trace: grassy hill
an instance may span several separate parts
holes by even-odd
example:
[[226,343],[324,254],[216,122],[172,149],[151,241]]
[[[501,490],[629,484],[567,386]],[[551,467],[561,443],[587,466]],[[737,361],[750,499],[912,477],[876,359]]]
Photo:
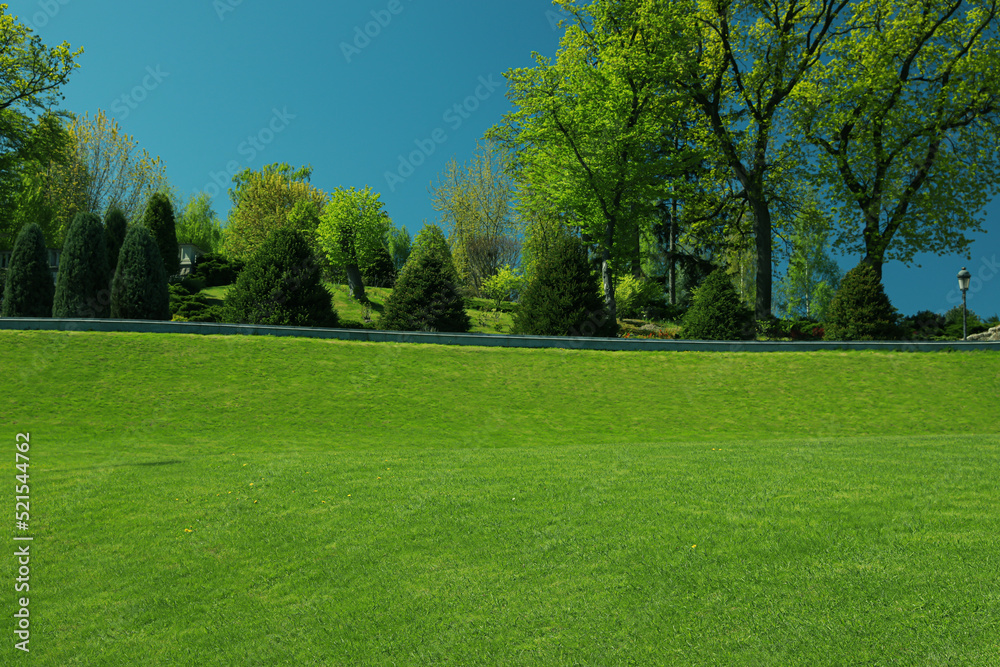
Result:
[[[39,664],[730,664],[735,665],[998,664],[1000,552],[1000,431],[1000,356],[987,353],[621,353],[373,344],[286,338],[0,331],[0,365],[6,376],[0,411],[7,419],[12,460],[14,432],[31,431],[32,659]],[[17,563],[7,558],[7,582],[14,582]]]

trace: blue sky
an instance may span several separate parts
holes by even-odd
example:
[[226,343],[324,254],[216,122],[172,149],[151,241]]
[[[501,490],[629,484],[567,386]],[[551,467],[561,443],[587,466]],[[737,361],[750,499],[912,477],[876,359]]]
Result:
[[[230,206],[227,191],[232,171],[279,162],[313,166],[312,183],[326,190],[369,185],[379,192],[393,221],[416,233],[425,221],[438,221],[427,188],[453,156],[460,162],[469,161],[478,139],[509,110],[502,73],[512,67],[531,66],[531,51],[553,57],[559,44],[558,15],[548,0],[506,0],[499,2],[384,0],[290,0],[281,3],[246,0],[175,0],[169,3],[129,3],[107,0],[33,0],[9,2],[9,11],[34,28],[48,46],[67,41],[86,50],[65,89],[64,108],[79,114],[104,110],[145,149],[164,160],[170,182],[187,196],[205,190],[214,195],[214,208],[224,220]],[[1000,312],[1000,200],[987,207],[986,228],[994,233],[976,235],[970,256],[918,256],[919,268],[887,263],[883,280],[892,302],[906,315],[924,309],[942,312],[962,302],[955,275],[965,265],[974,275],[968,306],[984,317]],[[852,268],[861,257],[837,257],[842,269]]]

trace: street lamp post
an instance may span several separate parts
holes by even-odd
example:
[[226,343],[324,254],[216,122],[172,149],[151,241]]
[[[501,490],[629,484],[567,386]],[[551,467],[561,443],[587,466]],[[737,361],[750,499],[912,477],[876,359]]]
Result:
[[967,318],[966,297],[966,293],[969,287],[971,276],[964,266],[961,270],[957,275],[960,287],[963,297],[963,341],[967,340]]

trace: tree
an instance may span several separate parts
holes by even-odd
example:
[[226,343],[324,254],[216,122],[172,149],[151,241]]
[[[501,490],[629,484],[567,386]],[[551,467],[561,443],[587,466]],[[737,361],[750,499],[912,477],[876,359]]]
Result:
[[742,303],[730,277],[724,268],[718,268],[709,275],[695,292],[692,300],[692,304],[683,317],[682,330],[684,338],[702,340],[742,340],[755,338],[754,313]]
[[340,187],[333,192],[322,216],[317,231],[319,244],[332,266],[345,270],[353,298],[361,302],[367,301],[363,271],[373,275],[387,270],[388,250],[386,246],[386,239],[392,223],[377,192],[366,186],[364,190]]
[[93,119],[87,114],[74,120],[68,128],[74,141],[71,163],[61,171],[63,180],[82,181],[84,193],[83,210],[100,212],[118,206],[130,221],[139,219],[150,197],[166,185],[165,168],[159,157],[152,158],[145,149],[139,149],[137,141],[118,127],[116,120],[107,117],[102,110]]
[[791,244],[792,248],[786,275],[779,285],[777,291],[787,317],[804,317],[821,321],[825,319],[827,310],[842,277],[838,264],[828,254],[831,224],[827,216],[820,211],[818,201],[812,197],[793,222]]
[[232,207],[229,213],[224,238],[224,254],[233,259],[248,260],[274,230],[285,228],[297,229],[303,233],[314,252],[321,252],[316,235],[319,216],[299,215],[293,219],[289,217],[299,202],[312,202],[317,214],[323,211],[328,199],[328,194],[308,183],[313,169],[307,165],[295,170],[287,163],[265,165],[259,172],[247,168],[233,177],[233,186],[229,191]]
[[54,285],[49,264],[49,255],[42,230],[36,223],[24,226],[15,243],[6,275],[2,306],[0,317],[51,317],[54,293]]
[[524,276],[516,269],[507,264],[492,276],[484,281],[482,288],[483,294],[487,297],[495,301],[495,308],[499,309],[502,301],[511,299],[512,295],[519,294],[524,285]]
[[449,230],[448,235],[456,268],[463,280],[476,294],[480,294],[485,280],[494,275],[505,265],[517,263],[520,247],[520,222],[514,205],[515,185],[509,166],[512,159],[507,149],[489,140],[485,145],[478,145],[471,164],[460,166],[452,158],[434,190],[432,200],[436,210],[442,213],[442,224]]
[[149,229],[143,226],[135,225],[128,230],[120,251],[120,256],[112,283],[111,293],[110,316],[117,319],[150,320],[171,320],[166,269],[157,243]]
[[455,267],[453,257],[445,235],[439,226],[425,223],[414,241],[413,248],[410,257],[412,259],[418,256],[428,254],[437,256],[442,264],[449,280],[458,285],[460,281],[460,276]]
[[113,272],[117,265],[120,251],[125,239],[128,229],[128,223],[122,211],[116,207],[112,207],[108,211],[105,217],[104,226],[109,262],[109,267]]
[[795,92],[797,117],[804,137],[819,150],[819,173],[828,187],[840,225],[834,246],[844,254],[861,254],[880,279],[885,261],[897,260],[909,265],[917,252],[962,253],[973,242],[965,232],[984,232],[978,214],[1000,186],[1000,25],[996,1],[961,0],[862,0],[851,3],[852,15]]
[[451,272],[439,253],[426,252],[412,255],[399,277],[393,291],[386,300],[383,314],[379,324],[383,329],[402,331],[432,331],[467,332],[471,326],[471,321],[465,310],[464,301],[458,291]]
[[54,296],[53,318],[103,318],[107,316],[110,303],[110,271],[104,229],[99,216],[91,213],[78,213],[69,228],[61,255]]
[[335,327],[338,321],[336,312],[333,308],[331,296],[321,282],[321,271],[312,248],[303,231],[287,228],[274,230],[252,256],[227,295],[225,302],[225,319],[232,322],[269,325]]
[[412,240],[409,232],[406,227],[394,227],[387,232],[386,242],[393,264],[397,274],[401,271],[407,260],[412,250]]
[[899,314],[891,304],[877,275],[870,264],[863,262],[846,274],[830,304],[825,322],[824,335],[825,340],[891,340],[897,338],[901,333],[898,326]]
[[156,242],[168,276],[178,275],[180,269],[180,254],[176,233],[176,225],[173,208],[167,195],[162,192],[157,192],[152,195],[147,205],[143,219],[143,225],[149,230]]
[[205,193],[200,193],[188,201],[177,221],[176,236],[179,244],[194,244],[205,253],[215,253],[221,250],[223,235],[223,227],[212,208],[210,197]]
[[681,35],[679,12],[659,11],[656,0],[599,0],[584,9],[571,0],[558,0],[561,8],[576,19],[576,25],[567,25],[555,63],[534,53],[537,65],[534,69],[514,69],[504,73],[509,83],[509,97],[517,109],[489,134],[518,156],[518,180],[526,200],[524,207],[529,218],[550,206],[561,214],[571,213],[586,242],[592,242],[600,260],[606,308],[613,321],[615,316],[614,263],[631,264],[637,250],[637,226],[654,200],[665,176],[676,172],[693,157],[659,150],[665,142],[664,129],[681,112],[665,93],[677,59],[676,35]]
[[618,323],[609,315],[598,288],[598,281],[588,261],[586,249],[579,239],[568,234],[561,235],[553,244],[551,251],[539,259],[533,276],[520,297],[518,310],[514,319],[513,331],[518,334],[567,336],[616,336]]
[[0,75],[0,110],[11,108],[22,108],[30,111],[51,107],[61,99],[58,89],[67,82],[71,72],[80,65],[73,60],[84,52],[82,48],[72,52],[68,42],[52,48],[45,47],[37,35],[30,35],[32,29],[18,22],[17,17],[7,13],[8,5],[0,3]]

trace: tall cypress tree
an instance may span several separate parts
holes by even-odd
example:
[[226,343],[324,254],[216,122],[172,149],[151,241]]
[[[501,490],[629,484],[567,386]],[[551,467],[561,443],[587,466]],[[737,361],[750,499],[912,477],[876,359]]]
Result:
[[108,316],[110,300],[110,273],[104,229],[99,217],[95,214],[79,212],[75,215],[65,238],[56,284],[52,316],[58,318],[102,318]]
[[118,207],[112,207],[107,212],[104,223],[107,248],[108,248],[109,265],[112,275],[115,271],[117,266],[119,254],[127,232],[127,221],[123,212]]
[[122,319],[171,320],[166,273],[158,247],[149,230],[141,226],[134,226],[129,229],[122,246],[111,290],[111,317]]
[[6,277],[2,309],[0,313],[3,317],[51,317],[55,287],[49,266],[48,253],[43,233],[39,225],[33,223],[23,226],[15,242]]
[[179,247],[176,235],[176,224],[173,209],[169,199],[165,193],[157,192],[149,200],[144,216],[143,223],[151,232],[160,251],[168,277],[178,274],[180,270]]

